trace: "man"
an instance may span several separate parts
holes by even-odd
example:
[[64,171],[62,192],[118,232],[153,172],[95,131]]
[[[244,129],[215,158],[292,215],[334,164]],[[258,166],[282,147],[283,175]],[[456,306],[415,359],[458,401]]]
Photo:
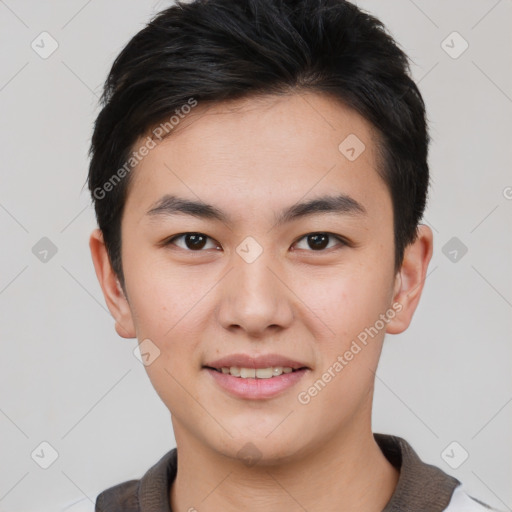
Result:
[[92,140],[89,182],[99,226],[89,241],[97,275],[119,336],[139,339],[142,358],[154,388],[171,413],[177,448],[169,451],[142,478],[115,485],[97,496],[96,511],[125,512],[248,510],[476,511],[489,509],[466,493],[458,480],[421,461],[405,439],[371,432],[371,412],[375,375],[385,334],[401,333],[408,327],[419,301],[432,251],[432,231],[421,223],[430,179],[427,160],[429,139],[422,96],[409,75],[408,60],[379,21],[345,0],[205,0],[179,4],[162,12],[128,43],[116,60],[109,75]]

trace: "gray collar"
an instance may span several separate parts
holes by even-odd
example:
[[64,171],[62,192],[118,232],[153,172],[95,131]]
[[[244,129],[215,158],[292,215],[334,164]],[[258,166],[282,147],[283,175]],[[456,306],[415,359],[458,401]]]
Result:
[[[453,492],[460,482],[437,467],[424,463],[408,443],[402,438],[384,434],[374,433],[374,438],[389,462],[399,470],[400,474],[396,489],[382,512],[402,512],[406,510],[441,512],[448,506]],[[172,512],[169,503],[170,487],[176,476],[177,470],[177,449],[175,448],[168,452],[138,480],[132,480],[119,484],[104,491],[97,497],[95,512]]]
[[409,443],[400,437],[374,433],[374,437],[381,450],[392,465],[396,467],[400,472],[398,483],[391,498],[382,512],[402,512],[406,510],[437,512],[444,511],[448,505],[454,490],[461,482],[445,473],[438,467],[424,463],[418,456]]

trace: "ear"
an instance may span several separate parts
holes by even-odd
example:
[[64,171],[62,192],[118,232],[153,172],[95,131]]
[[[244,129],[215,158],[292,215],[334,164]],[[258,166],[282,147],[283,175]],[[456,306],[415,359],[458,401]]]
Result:
[[[406,330],[409,326],[419,301],[423,288],[426,277],[427,269],[432,256],[433,248],[433,236],[432,231],[427,225],[419,225],[417,231],[417,239],[405,249],[403,262],[399,271],[396,275],[393,302],[397,304],[396,315],[387,325],[386,332],[392,334],[397,334]],[[401,308],[397,308],[399,303]]]
[[95,229],[90,235],[89,245],[94,266],[97,278],[102,289],[107,306],[115,321],[115,328],[117,333],[124,338],[134,338],[136,337],[134,324],[129,304],[118,278],[112,268],[101,230]]

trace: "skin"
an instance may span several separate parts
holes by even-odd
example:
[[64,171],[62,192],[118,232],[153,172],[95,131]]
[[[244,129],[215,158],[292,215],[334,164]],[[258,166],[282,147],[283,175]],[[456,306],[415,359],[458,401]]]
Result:
[[[198,105],[168,138],[159,143],[134,170],[122,222],[122,258],[125,280],[124,291],[111,268],[100,231],[91,233],[90,247],[98,279],[120,336],[152,341],[161,353],[146,369],[153,386],[170,412],[179,455],[177,476],[169,496],[173,511],[199,510],[338,511],[342,502],[344,510],[381,511],[392,496],[399,473],[386,459],[371,434],[371,412],[375,375],[385,333],[398,334],[407,328],[419,301],[432,251],[432,232],[426,225],[419,226],[417,240],[406,248],[403,264],[397,273],[394,267],[393,210],[389,191],[378,173],[373,127],[358,114],[328,96],[311,93],[247,99],[211,105]],[[269,400],[248,400],[233,397],[220,389],[202,367],[206,362],[237,352],[255,354],[276,353],[296,359],[311,368],[298,384]],[[311,387],[364,330],[374,324],[396,302],[402,309],[308,404],[298,403],[297,394]],[[348,195],[364,207],[366,214],[320,213],[276,226],[275,215],[297,202],[339,193]],[[203,219],[187,215],[147,215],[148,210],[166,193],[206,202],[228,213],[231,222]],[[355,161],[349,161],[337,147],[350,134],[355,134],[367,147]],[[249,235],[264,249],[252,264],[241,258],[235,248]],[[167,246],[161,243],[173,236],[189,232],[210,236],[203,249],[195,249],[182,238]],[[326,248],[316,250],[305,235],[318,232],[331,233],[348,241],[345,245],[332,236]],[[249,442],[255,445],[261,457],[256,465],[248,466],[238,453]]]

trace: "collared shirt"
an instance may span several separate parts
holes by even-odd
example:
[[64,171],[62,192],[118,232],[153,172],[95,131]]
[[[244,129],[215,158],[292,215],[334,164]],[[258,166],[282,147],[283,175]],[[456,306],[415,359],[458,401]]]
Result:
[[[391,464],[399,470],[399,479],[395,490],[382,512],[487,512],[494,509],[467,494],[463,488],[460,481],[444,472],[438,467],[424,463],[406,440],[396,436],[374,433],[374,437],[381,450]],[[175,448],[168,452],[139,479],[124,482],[107,489],[98,495],[94,512],[172,512],[169,501],[170,489],[177,475],[177,449]]]

